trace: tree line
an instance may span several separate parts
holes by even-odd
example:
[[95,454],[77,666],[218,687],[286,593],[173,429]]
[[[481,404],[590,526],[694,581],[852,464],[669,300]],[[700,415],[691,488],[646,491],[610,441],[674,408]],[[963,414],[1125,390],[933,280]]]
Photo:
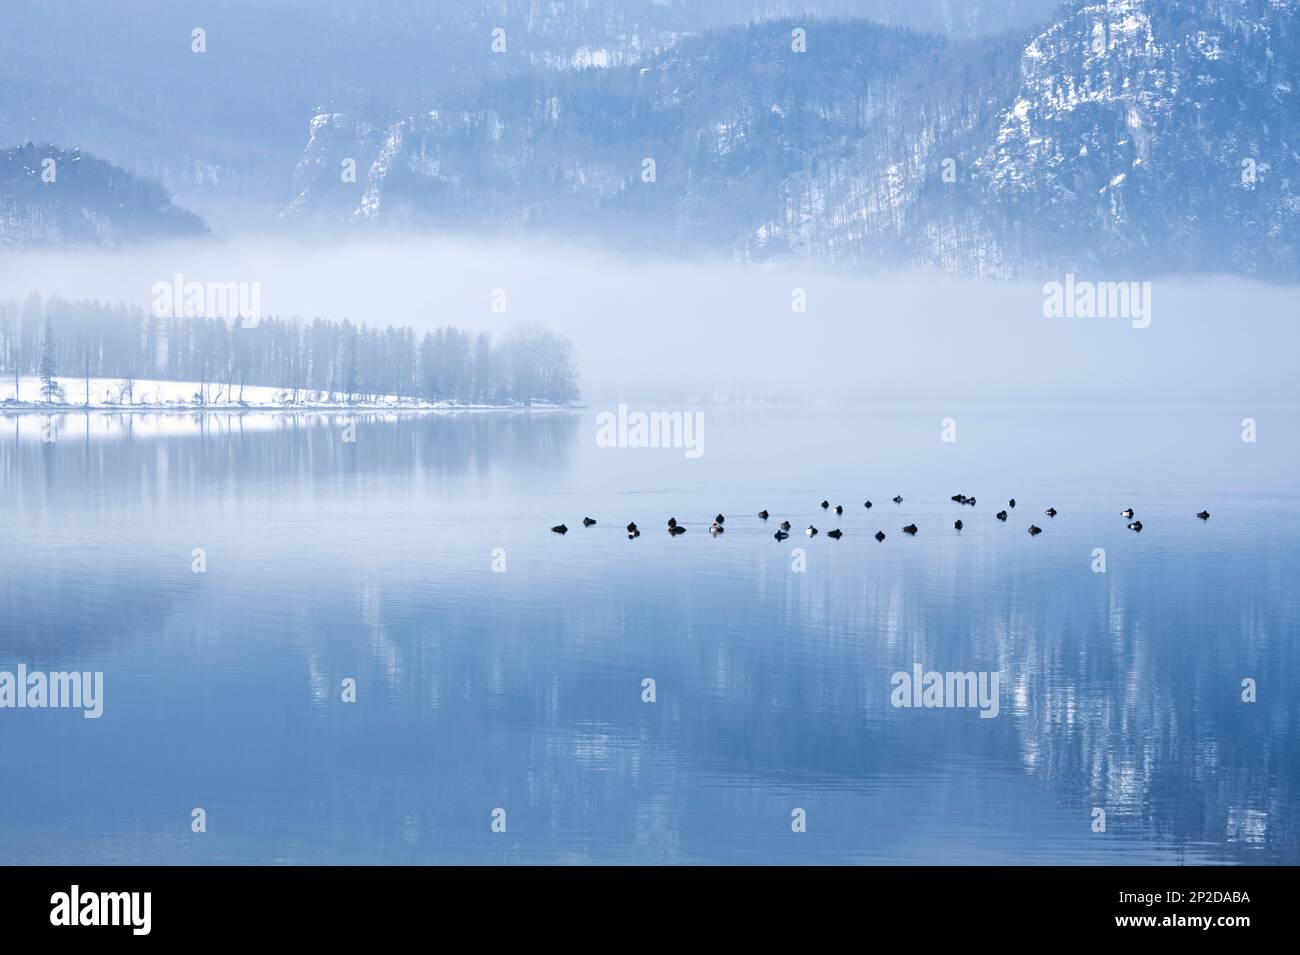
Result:
[[448,325],[420,333],[409,326],[355,324],[348,320],[263,318],[255,323],[186,316],[161,318],[130,306],[42,297],[34,293],[22,302],[0,302],[0,375],[40,375],[43,401],[61,401],[57,377],[123,379],[125,400],[130,401],[130,385],[137,379],[198,382],[197,402],[239,402],[244,385],[278,387],[290,402],[318,399],[366,403],[389,395],[400,399],[503,405],[542,403],[567,404],[579,398],[572,344],[564,337],[533,325],[516,327],[497,340],[486,332],[472,333]]

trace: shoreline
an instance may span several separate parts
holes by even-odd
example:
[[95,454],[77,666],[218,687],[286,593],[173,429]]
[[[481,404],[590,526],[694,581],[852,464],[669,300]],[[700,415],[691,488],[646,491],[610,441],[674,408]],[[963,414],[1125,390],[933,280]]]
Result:
[[0,403],[0,417],[38,415],[50,417],[89,414],[115,415],[138,414],[241,414],[384,413],[425,414],[436,413],[453,414],[502,412],[523,413],[581,412],[584,406],[572,405],[399,405],[377,404],[244,405],[160,404],[112,405],[50,405],[35,403]]
[[434,399],[388,393],[357,393],[351,396],[345,391],[273,385],[245,385],[222,382],[198,382],[168,379],[112,378],[53,376],[54,400],[45,401],[41,378],[20,375],[17,380],[0,378],[0,415],[38,415],[55,416],[95,412],[103,414],[200,413],[228,414],[329,412],[334,413],[377,412],[427,413],[434,412],[567,410],[576,406],[540,401],[533,403],[479,403],[456,398]]

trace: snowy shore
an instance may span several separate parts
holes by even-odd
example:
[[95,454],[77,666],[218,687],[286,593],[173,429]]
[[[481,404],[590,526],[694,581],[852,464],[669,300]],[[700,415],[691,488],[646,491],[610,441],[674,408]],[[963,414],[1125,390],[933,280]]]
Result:
[[[475,404],[447,401],[434,402],[391,395],[350,396],[337,392],[329,393],[268,386],[238,386],[229,389],[226,384],[134,379],[55,377],[61,393],[53,402],[47,402],[42,399],[40,378],[27,376],[18,378],[0,379],[0,412],[37,412],[53,414],[90,410],[112,412],[201,411],[279,411],[294,412],[320,410],[348,412],[359,411],[439,411],[522,410],[522,406]],[[553,409],[559,406],[539,404],[530,407],[535,410]]]

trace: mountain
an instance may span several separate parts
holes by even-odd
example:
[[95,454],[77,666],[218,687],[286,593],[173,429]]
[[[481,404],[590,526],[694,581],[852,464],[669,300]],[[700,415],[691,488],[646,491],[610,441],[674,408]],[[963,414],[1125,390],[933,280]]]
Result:
[[[859,21],[821,23],[808,35],[813,54],[791,52],[791,25],[779,22],[688,37],[638,67],[534,72],[505,79],[384,126],[329,112],[315,117],[289,214],[346,217],[358,225],[386,227],[539,227],[570,232],[597,232],[613,240],[655,245],[749,243],[769,254],[788,250],[794,235],[761,236],[756,218],[777,203],[791,203],[793,216],[817,215],[817,197],[808,195],[819,173],[865,152],[887,152],[894,136],[897,77],[906,64],[942,48],[939,38]],[[357,182],[346,182],[341,172],[349,157],[358,160]]]
[[[284,229],[538,231],[595,238],[623,249],[725,252],[749,261],[797,255],[836,265],[922,265],[989,277],[1068,269],[1227,272],[1284,279],[1300,276],[1296,152],[1300,81],[1298,0],[1102,0],[1057,7],[1054,0],[665,0],[650,5],[613,0],[501,0],[472,9],[446,0],[382,0],[360,7],[346,0],[225,0],[178,7],[163,0],[107,0],[90,11],[72,0],[49,0],[39,8],[7,11],[13,29],[0,32],[0,142],[72,142],[166,188],[224,233],[264,227],[280,216]],[[47,70],[28,33],[75,52]],[[206,29],[206,52],[191,52],[191,30]],[[506,30],[506,52],[491,52],[491,31]],[[805,31],[806,53],[791,49],[795,30]],[[356,164],[356,182],[344,181],[345,162]]]
[[1003,109],[997,136],[983,147],[972,168],[984,219],[995,231],[1008,260],[1044,257],[1069,260],[1084,229],[1093,260],[1147,270],[1169,264],[1187,270],[1290,276],[1300,274],[1300,10],[1295,0],[1261,0],[1184,4],[1114,0],[1088,6],[1031,39],[1021,58],[1021,79],[1012,103]]
[[[376,228],[540,229],[591,234],[622,246],[728,249],[748,260],[795,253],[849,265],[874,262],[935,265],[958,272],[998,276],[1065,267],[1183,271],[1206,270],[1284,278],[1300,276],[1300,201],[1295,194],[1300,42],[1296,0],[1111,0],[1066,10],[1044,28],[963,42],[857,20],[774,21],[687,37],[633,65],[602,69],[526,71],[428,101],[421,111],[390,117],[325,110],[314,117],[286,216]],[[792,31],[806,29],[807,53],[792,51]],[[357,165],[357,183],[342,180],[345,160]],[[654,159],[653,182],[644,177],[644,160]]]
[[[655,0],[500,0],[479,4],[440,0],[195,0],[180,5],[170,0],[42,0],[40,4],[7,3],[0,32],[0,143],[55,142],[74,144],[164,183],[182,204],[233,228],[264,217],[282,201],[311,116],[323,111],[380,116],[392,111],[420,112],[423,103],[522,72],[637,63],[689,34],[783,16],[855,16],[963,38],[1045,21],[1058,0]],[[493,29],[505,30],[506,51],[497,55],[489,48]],[[203,53],[193,52],[192,32],[204,30]]]
[[132,174],[78,150],[64,150],[54,146],[30,144],[0,151],[0,245],[87,244],[113,246],[142,240],[205,235],[208,229],[199,217],[172,204],[165,190],[157,183]]

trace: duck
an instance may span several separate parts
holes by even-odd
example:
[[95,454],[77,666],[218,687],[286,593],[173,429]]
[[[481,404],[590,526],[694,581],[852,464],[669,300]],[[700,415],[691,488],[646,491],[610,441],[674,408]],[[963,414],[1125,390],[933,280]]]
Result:
[[635,522],[630,522],[626,527],[627,532],[630,534],[637,533],[639,528]]
[[959,531],[963,530],[964,525],[962,520],[958,519],[954,524],[954,528]]
[[1196,515],[1200,519],[1204,521],[1208,520],[1211,516],[1208,511],[1203,510]]
[[1127,519],[1130,519],[1134,517],[1134,513],[1133,509],[1129,508],[1121,512],[1121,516]]
[[904,501],[901,495],[897,495],[892,499],[895,504],[900,504]]
[[555,533],[562,535],[567,533],[568,529],[566,525],[561,524],[552,527],[551,530],[554,534]]
[[811,538],[819,533],[817,529],[814,526],[810,525],[806,528],[805,532],[807,536]]
[[670,529],[677,528],[678,523],[675,517],[671,518],[667,521],[667,527]]
[[1005,522],[1008,518],[1008,514],[1006,510],[1002,510],[997,513],[996,516],[998,520]]
[[1127,525],[1129,529],[1139,533],[1143,528],[1141,521],[1135,521]]
[[767,520],[770,516],[768,510],[763,510],[758,513],[758,517],[763,520]]
[[903,532],[911,535],[915,535],[918,531],[918,527],[914,524],[909,524],[903,528]]
[[789,532],[788,531],[792,528],[790,523],[787,519],[779,525],[781,530]]
[[976,497],[968,497],[964,503],[973,507],[976,503]]
[[1043,530],[1035,525],[1031,525],[1028,530],[1028,532],[1031,536],[1035,536],[1041,533]]
[[843,536],[842,531],[838,529],[835,529],[829,532],[828,532],[827,536],[832,539],[839,540]]
[[883,542],[886,538],[886,534],[882,531],[877,531],[874,537],[879,542]]
[[865,508],[869,509],[873,507],[873,505],[872,501],[868,500],[863,504]]
[[1057,515],[1058,511],[1053,507],[1049,507],[1045,512],[1046,515],[1053,518]]
[[593,526],[597,524],[596,520],[589,517],[584,517],[582,524],[586,527]]
[[823,510],[827,510],[830,506],[828,500],[823,500],[820,505]]
[[678,525],[674,525],[667,528],[671,536],[676,536],[686,532],[684,527]]
[[958,494],[951,496],[951,500],[960,504],[965,502],[966,498],[965,494]]
[[715,522],[710,525],[710,534],[715,537],[724,532],[724,527],[720,524]]
[[1009,500],[1009,507],[1013,509],[1016,507],[1016,502],[1014,498],[1013,498]]
[[725,523],[725,517],[720,513],[715,516],[714,521],[716,524],[721,525]]
[[782,541],[788,539],[789,535],[788,533],[782,530],[778,530],[774,535],[774,538],[779,541]]
[[843,515],[843,507],[840,505],[836,505],[834,510],[837,515]]
[[634,527],[628,532],[628,539],[634,539],[640,536],[640,531]]

